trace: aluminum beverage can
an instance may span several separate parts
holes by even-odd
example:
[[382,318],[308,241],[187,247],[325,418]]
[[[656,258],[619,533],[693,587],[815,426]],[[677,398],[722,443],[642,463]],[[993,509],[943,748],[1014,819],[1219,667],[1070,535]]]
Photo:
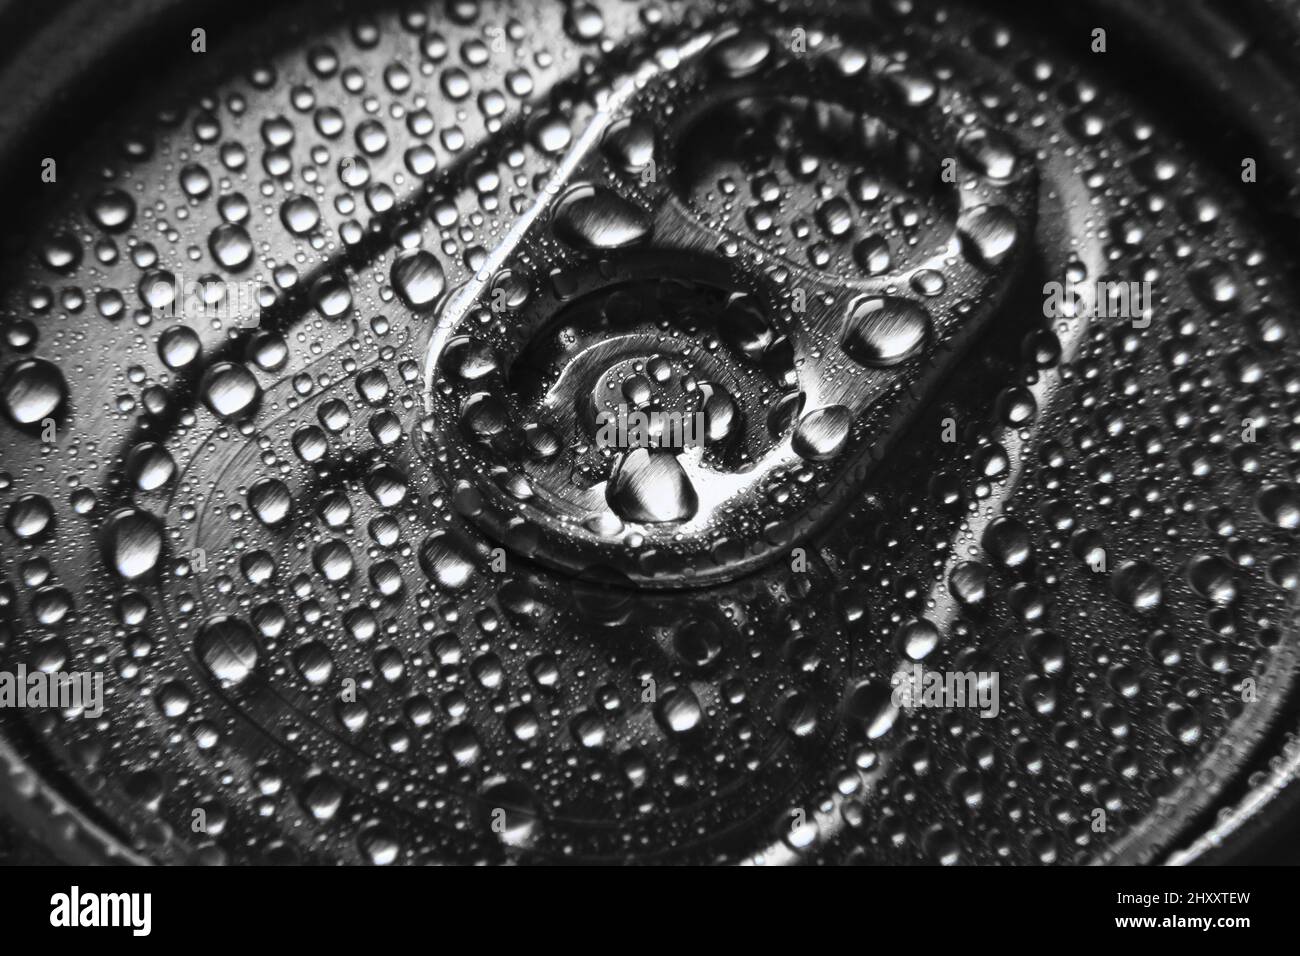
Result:
[[[0,272],[0,787],[9,824],[54,859],[189,863],[1149,863],[1215,859],[1284,812],[1294,761],[1300,377],[1295,360],[1296,93],[1285,48],[1299,25],[1292,3],[1076,4],[1066,13],[960,1],[452,0],[446,3],[230,5],[207,20],[165,1],[114,14],[71,2],[67,94],[47,85],[7,117],[6,252]],[[9,6],[22,23],[0,94],[29,83],[49,36]]]

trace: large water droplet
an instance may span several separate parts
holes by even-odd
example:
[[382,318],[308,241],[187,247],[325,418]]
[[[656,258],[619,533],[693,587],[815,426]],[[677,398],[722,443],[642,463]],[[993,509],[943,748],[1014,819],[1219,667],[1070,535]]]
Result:
[[773,51],[773,40],[765,34],[752,30],[743,30],[717,44],[711,52],[711,59],[716,68],[724,77],[735,78],[745,76],[755,72],[763,66],[771,56]]
[[481,793],[480,798],[489,830],[505,845],[518,848],[525,848],[533,844],[538,834],[539,826],[539,809],[536,798],[530,789],[517,781],[500,779],[489,783]]
[[89,211],[91,219],[105,231],[114,232],[123,231],[129,228],[135,215],[135,204],[130,195],[120,189],[110,188],[100,193],[90,204]]
[[292,503],[292,498],[289,490],[285,484],[277,479],[263,478],[254,483],[248,490],[247,499],[250,508],[255,517],[266,526],[273,527],[281,523],[289,514]]
[[161,554],[163,542],[162,528],[158,520],[151,514],[142,510],[132,508],[119,511],[110,518],[104,529],[104,549],[105,559],[113,571],[123,579],[132,580],[146,576],[156,568]]
[[1009,210],[1002,206],[983,205],[963,212],[958,221],[958,230],[964,254],[975,263],[990,268],[999,266],[1010,256],[1015,247],[1018,236],[1018,226],[1015,218]]
[[435,302],[441,295],[445,287],[444,271],[435,256],[425,250],[416,249],[403,252],[394,261],[391,272],[391,279],[394,288],[407,306],[413,309],[423,308]]
[[227,616],[219,616],[208,621],[198,638],[197,649],[200,660],[211,675],[224,686],[231,687],[241,684],[251,675],[258,661],[259,652],[252,628],[241,619]]
[[835,457],[842,450],[850,432],[852,417],[850,410],[841,404],[822,408],[806,413],[799,422],[792,437],[792,448],[799,455],[807,460],[824,461]]
[[61,371],[54,364],[42,359],[25,359],[10,366],[5,375],[0,394],[5,412],[18,425],[33,425],[47,418],[58,417],[67,398],[67,386]]
[[646,168],[654,160],[655,144],[654,129],[649,124],[632,118],[613,125],[606,133],[602,144],[606,154],[614,164],[626,171],[635,172]]
[[696,694],[689,687],[677,687],[666,692],[659,701],[655,711],[657,719],[666,732],[675,737],[689,735],[699,727],[704,717],[703,709]]
[[1011,140],[998,131],[978,129],[969,131],[961,137],[960,144],[962,154],[974,168],[987,178],[1000,181],[1008,180],[1015,176],[1018,169],[1018,160]]
[[1260,512],[1264,517],[1278,527],[1285,529],[1294,529],[1300,526],[1300,496],[1293,485],[1271,484],[1261,489],[1257,497],[1257,505]]
[[1200,556],[1190,561],[1187,572],[1187,580],[1196,593],[1216,604],[1223,605],[1231,604],[1236,598],[1237,589],[1232,568],[1224,559],[1213,556]]
[[318,225],[320,217],[318,208],[314,200],[306,196],[295,196],[285,201],[281,207],[280,213],[282,222],[288,230],[296,235],[303,235],[309,233]]
[[427,577],[439,585],[450,590],[460,590],[469,584],[475,572],[473,554],[468,545],[449,532],[434,532],[428,537],[419,552],[419,561]]
[[607,499],[612,510],[625,520],[646,523],[681,522],[693,517],[698,507],[698,500],[695,490],[674,453],[640,448],[625,454],[607,488]]
[[841,338],[841,348],[857,363],[865,366],[880,367],[895,365],[919,354],[924,346],[930,326],[929,313],[911,300],[892,297],[873,297],[858,300],[850,307]]
[[640,208],[609,189],[584,185],[575,187],[561,199],[555,213],[554,230],[559,238],[574,248],[589,250],[613,249],[633,245],[646,239],[652,230],[649,218]]
[[1153,611],[1159,607],[1163,598],[1163,583],[1161,575],[1149,562],[1139,560],[1123,562],[1113,573],[1111,579],[1112,589],[1117,598],[1135,610],[1142,612]]
[[900,712],[899,706],[893,702],[893,693],[890,687],[881,681],[863,681],[851,689],[844,703],[844,715],[847,723],[861,732],[869,739],[879,739],[891,730]]
[[214,258],[225,268],[232,271],[242,270],[250,262],[253,252],[252,241],[247,231],[240,225],[232,223],[223,223],[215,228],[209,238],[209,248]]
[[250,411],[258,401],[261,391],[256,379],[248,369],[242,365],[222,361],[210,367],[205,374],[200,385],[200,393],[206,405],[219,417],[229,419],[238,417]]

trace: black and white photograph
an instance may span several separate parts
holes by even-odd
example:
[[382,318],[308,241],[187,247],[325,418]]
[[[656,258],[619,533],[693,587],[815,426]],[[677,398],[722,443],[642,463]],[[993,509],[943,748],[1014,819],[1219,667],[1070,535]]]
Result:
[[987,893],[1075,901],[1062,930],[1151,939],[1163,927],[1223,941],[1286,918],[1287,868],[1300,858],[1300,1],[1276,0],[0,0],[0,857],[6,925],[127,940],[186,925],[186,894],[235,892],[270,920],[277,893],[426,893],[411,867],[869,867],[837,883],[902,914],[913,894]]

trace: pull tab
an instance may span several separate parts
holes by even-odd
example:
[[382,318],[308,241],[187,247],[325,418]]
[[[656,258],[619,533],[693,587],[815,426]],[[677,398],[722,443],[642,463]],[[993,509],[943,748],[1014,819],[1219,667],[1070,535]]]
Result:
[[568,572],[662,588],[732,579],[785,552],[855,495],[894,437],[994,313],[1034,226],[1035,171],[979,103],[875,51],[830,39],[815,55],[786,52],[771,33],[734,30],[700,37],[676,57],[651,58],[619,82],[567,152],[539,201],[522,215],[473,280],[448,296],[426,353],[424,450],[457,491],[461,510],[503,545]]

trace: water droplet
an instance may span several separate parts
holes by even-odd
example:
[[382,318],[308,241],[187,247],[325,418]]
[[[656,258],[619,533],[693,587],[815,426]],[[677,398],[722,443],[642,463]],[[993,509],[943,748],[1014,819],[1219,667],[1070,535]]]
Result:
[[650,124],[634,119],[621,121],[611,126],[604,136],[603,147],[611,162],[625,171],[636,172],[644,169],[653,161],[655,153],[655,140],[654,129]]
[[133,221],[135,213],[135,202],[129,195],[120,189],[111,188],[103,191],[90,204],[89,213],[92,220],[101,228],[109,232],[119,232],[128,229]]
[[623,520],[650,524],[685,521],[694,516],[698,507],[696,491],[673,453],[639,447],[624,455],[609,483],[607,498],[612,510]]
[[1222,558],[1202,555],[1195,558],[1188,564],[1187,579],[1193,590],[1199,595],[1218,605],[1229,605],[1236,599],[1237,590],[1232,567]]
[[649,217],[636,205],[607,188],[582,185],[572,188],[560,201],[555,212],[554,229],[557,236],[572,247],[585,250],[616,249],[636,244],[648,238],[651,228]]
[[240,224],[224,223],[215,228],[209,238],[209,248],[214,258],[226,269],[236,271],[243,269],[251,260],[253,252],[253,245],[248,233]]
[[1156,610],[1163,600],[1163,583],[1161,575],[1155,567],[1148,562],[1139,560],[1124,562],[1116,568],[1111,577],[1111,584],[1113,592],[1119,600],[1138,612],[1148,612]]
[[851,689],[845,701],[844,712],[846,722],[872,740],[881,738],[892,729],[900,713],[898,705],[894,703],[891,687],[881,681],[863,681]]
[[913,301],[899,298],[872,297],[858,300],[850,307],[841,339],[841,346],[847,355],[861,366],[882,367],[896,365],[919,354],[923,348],[930,328],[929,314]]
[[398,256],[393,263],[391,278],[394,288],[407,306],[413,309],[425,308],[435,302],[443,293],[445,286],[444,272],[436,257],[424,250],[406,250]]
[[137,509],[124,509],[114,514],[106,524],[104,532],[104,550],[105,558],[111,569],[120,577],[126,580],[134,580],[152,573],[157,565],[161,554],[163,542],[162,529],[158,520],[150,513]]
[[792,447],[796,453],[807,460],[816,461],[830,460],[840,453],[848,438],[852,423],[852,414],[846,406],[837,405],[814,410],[803,415],[792,437]]
[[442,587],[452,590],[459,590],[468,586],[475,573],[473,554],[468,545],[449,532],[435,532],[426,539],[419,552],[420,565],[429,579]]
[[985,177],[993,180],[1004,181],[1012,179],[1017,173],[1019,165],[1012,141],[1002,133],[991,130],[978,129],[966,132],[960,139],[961,152],[968,162]]
[[743,30],[718,43],[711,51],[711,58],[716,68],[722,75],[733,79],[749,75],[759,70],[771,57],[774,45],[771,38],[762,33],[751,30]]
[[1000,266],[1011,254],[1015,247],[1018,235],[1018,225],[1012,213],[1006,207],[983,205],[963,212],[958,220],[958,229],[962,242],[963,253],[974,262],[989,269]]
[[319,210],[314,200],[305,196],[295,196],[283,202],[280,212],[281,219],[286,228],[295,235],[304,235],[314,230],[319,223],[320,217]]
[[200,660],[211,675],[224,687],[234,687],[244,682],[252,673],[258,662],[259,654],[252,627],[238,617],[218,616],[209,620],[200,633],[197,643],[197,650]]
[[249,412],[259,400],[261,391],[256,379],[248,369],[242,365],[228,362],[221,362],[209,367],[200,384],[200,392],[206,405],[220,418],[231,419],[239,417]]
[[6,372],[0,392],[5,412],[15,423],[25,426],[34,425],[48,418],[57,418],[60,414],[68,395],[66,383],[60,369],[52,363],[41,359],[25,359],[11,365]]
[[1257,497],[1257,506],[1261,514],[1277,527],[1290,530],[1300,527],[1300,496],[1293,485],[1271,484],[1261,489]]
[[248,490],[247,501],[255,517],[266,526],[273,527],[281,523],[288,516],[292,503],[292,497],[286,485],[277,479],[263,478],[254,483]]
[[703,709],[697,697],[691,689],[686,687],[677,687],[666,692],[659,701],[655,713],[660,725],[672,736],[679,737],[691,734],[699,728],[704,716]]

